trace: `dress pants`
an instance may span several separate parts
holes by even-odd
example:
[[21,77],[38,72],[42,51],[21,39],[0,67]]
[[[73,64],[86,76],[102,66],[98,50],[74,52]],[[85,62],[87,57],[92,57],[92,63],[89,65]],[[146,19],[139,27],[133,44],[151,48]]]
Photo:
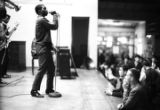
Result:
[[5,48],[1,50],[0,53],[0,77],[2,77],[7,74],[8,64],[9,59],[8,54],[8,50],[9,49]]
[[53,80],[55,73],[55,67],[52,54],[51,52],[45,52],[47,53],[40,54],[38,57],[39,63],[39,67],[38,72],[35,77],[35,79],[32,86],[32,90],[40,90],[41,83],[44,75],[45,73],[47,74],[46,87],[46,91],[52,90],[53,88]]

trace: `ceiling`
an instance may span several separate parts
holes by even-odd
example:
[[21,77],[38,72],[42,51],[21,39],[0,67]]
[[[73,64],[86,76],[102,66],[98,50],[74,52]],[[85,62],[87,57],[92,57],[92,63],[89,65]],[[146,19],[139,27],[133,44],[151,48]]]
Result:
[[[160,13],[159,15],[160,9],[160,0],[99,0],[98,7],[98,18],[101,19],[109,19],[126,20],[142,21],[146,21],[146,32],[149,33],[160,34],[160,30],[159,32],[160,26]],[[131,25],[134,25],[132,22]]]
[[145,21],[139,21],[127,20],[123,20],[109,19],[99,19],[98,22],[98,26],[101,27],[113,27],[128,28],[136,28],[136,26],[140,23]]
[[160,1],[158,0],[99,0],[101,3],[101,1],[105,1],[118,2],[131,3],[140,3],[145,4],[143,3],[148,4],[152,4],[150,3],[154,4],[157,3],[155,4],[160,3]]
[[[107,17],[121,18],[130,19],[141,19],[145,20],[148,19],[148,20],[152,18],[152,17],[156,17],[159,16],[160,8],[160,1],[159,3],[151,2],[153,3],[145,2],[138,2],[131,0],[123,0],[123,3],[122,0],[99,0],[99,6],[98,4],[99,8],[98,7],[99,11],[99,16],[100,18]],[[128,1],[129,2],[124,2],[124,1]],[[152,0],[154,1],[156,0]]]

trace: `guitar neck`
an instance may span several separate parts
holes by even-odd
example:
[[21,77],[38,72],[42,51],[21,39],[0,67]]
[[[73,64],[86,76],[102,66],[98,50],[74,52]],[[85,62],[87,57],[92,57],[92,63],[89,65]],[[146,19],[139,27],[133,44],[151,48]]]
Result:
[[9,33],[8,38],[7,36],[8,40],[17,28],[18,26],[18,23]]

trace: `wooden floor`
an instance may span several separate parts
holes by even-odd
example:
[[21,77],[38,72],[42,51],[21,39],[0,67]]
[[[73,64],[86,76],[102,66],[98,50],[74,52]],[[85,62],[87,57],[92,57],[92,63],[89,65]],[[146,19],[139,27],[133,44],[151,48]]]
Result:
[[46,78],[45,76],[42,82],[41,90],[40,92],[45,95],[45,97],[40,99],[41,98],[35,98],[30,96],[30,90],[33,82],[34,76],[32,76],[31,70],[27,68],[27,71],[23,72],[15,73],[17,72],[9,72],[12,76],[13,77],[9,79],[5,79],[5,81],[9,83],[8,84],[2,87],[0,87],[0,110],[117,110],[117,104],[121,102],[121,99],[116,97],[108,96],[107,97],[104,93],[104,89],[108,86],[108,83],[100,73],[95,70],[90,70],[78,69],[78,74],[80,76],[75,79],[62,79],[58,76],[57,75],[56,82],[56,90],[62,93],[62,97],[60,98],[51,98],[46,95],[45,94],[45,83]]

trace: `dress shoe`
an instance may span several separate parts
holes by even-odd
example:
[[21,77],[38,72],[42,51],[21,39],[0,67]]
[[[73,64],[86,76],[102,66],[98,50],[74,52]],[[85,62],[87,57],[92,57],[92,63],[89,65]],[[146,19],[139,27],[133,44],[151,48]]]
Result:
[[54,90],[49,90],[51,91],[46,91],[46,93],[49,97],[53,97],[57,98],[62,96],[61,93],[58,92]]
[[31,96],[39,98],[43,98],[44,96],[39,93],[38,91],[34,90],[31,91]]
[[0,81],[0,87],[3,87],[7,85],[8,83],[1,80]]

